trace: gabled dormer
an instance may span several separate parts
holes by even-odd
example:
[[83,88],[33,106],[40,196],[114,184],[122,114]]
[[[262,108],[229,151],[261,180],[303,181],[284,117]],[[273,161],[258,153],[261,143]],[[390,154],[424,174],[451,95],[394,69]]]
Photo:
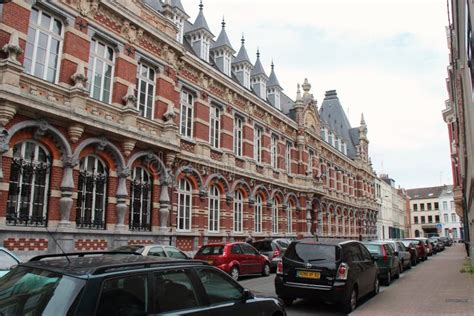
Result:
[[276,108],[280,110],[281,110],[280,99],[281,93],[283,89],[281,87],[278,81],[276,74],[275,75],[273,60],[271,66],[271,71],[267,85],[267,96],[270,103]]
[[203,5],[201,0],[199,7],[199,12],[194,23],[190,29],[185,35],[192,47],[194,51],[199,57],[209,63],[210,44],[214,36],[210,30],[206,20],[203,13]]
[[245,40],[242,34],[241,45],[240,50],[235,58],[232,63],[232,70],[236,76],[239,81],[245,88],[250,89],[251,85],[250,80],[251,73],[253,66],[249,58],[245,48]]
[[260,53],[258,49],[257,52],[257,58],[253,69],[251,73],[251,84],[253,89],[258,96],[266,100],[267,97],[266,92],[267,94],[266,88],[268,80],[269,79],[264,70],[262,65],[260,61]]
[[176,39],[179,43],[183,44],[184,28],[184,22],[191,17],[186,13],[182,4],[180,0],[165,0],[162,5],[162,13],[175,23],[178,29],[178,31],[176,35]]
[[233,55],[235,52],[229,40],[225,30],[225,22],[223,18],[222,23],[222,28],[220,33],[216,41],[211,48],[211,53],[218,68],[225,74],[230,77],[231,75],[231,68]]

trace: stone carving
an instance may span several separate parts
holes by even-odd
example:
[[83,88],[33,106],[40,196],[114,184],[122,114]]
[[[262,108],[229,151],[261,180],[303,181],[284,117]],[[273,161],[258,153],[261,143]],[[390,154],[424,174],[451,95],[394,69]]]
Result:
[[127,158],[130,155],[133,150],[135,146],[136,142],[135,140],[127,139],[129,140],[125,140],[122,144],[122,147],[124,151],[124,154]]
[[135,109],[136,107],[137,97],[136,99],[135,92],[135,85],[130,84],[128,87],[127,92],[127,93],[123,98],[124,103],[125,101],[125,105],[127,108],[131,108]]
[[17,108],[15,105],[5,102],[0,107],[0,127],[3,127],[7,125],[17,112]]
[[74,88],[83,90],[87,90],[86,87],[87,78],[85,74],[85,65],[82,61],[77,64],[76,71],[71,77],[71,79],[74,83]]
[[165,121],[168,122],[172,122],[176,116],[174,105],[172,102],[169,102],[167,106],[167,110],[164,114]]
[[143,37],[144,33],[143,29],[139,28],[138,29],[135,25],[131,25],[129,21],[124,21],[122,25],[121,34],[131,43],[138,43]]
[[17,59],[19,55],[20,55],[24,52],[23,51],[19,45],[18,31],[13,31],[10,36],[9,42],[3,46],[2,50],[8,55],[7,60],[15,64],[20,65],[20,63]]
[[99,4],[102,0],[72,0],[71,2],[76,8],[80,13],[81,15],[85,16],[94,17],[97,12],[99,8]]
[[68,133],[72,143],[76,143],[81,137],[84,131],[84,126],[79,124],[73,124],[68,127]]

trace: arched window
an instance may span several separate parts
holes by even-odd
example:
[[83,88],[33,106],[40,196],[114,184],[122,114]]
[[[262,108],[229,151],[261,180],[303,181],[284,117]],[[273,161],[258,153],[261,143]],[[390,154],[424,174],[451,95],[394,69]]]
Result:
[[90,155],[81,159],[78,183],[78,194],[76,212],[76,225],[80,228],[105,229],[106,195],[107,181],[108,173],[105,165],[98,157]]
[[275,200],[272,206],[272,233],[278,233],[278,204]]
[[149,173],[143,167],[137,167],[132,170],[131,193],[131,209],[129,213],[129,226],[130,230],[138,230],[151,231],[151,217],[152,201],[151,197],[152,193],[152,180]]
[[209,212],[208,219],[208,228],[210,232],[218,232],[219,230],[220,208],[220,194],[218,189],[216,186],[212,186],[209,191],[209,197],[208,199],[209,203],[208,208]]
[[15,145],[13,149],[13,156],[10,176],[7,206],[6,223],[9,225],[24,225],[47,226],[47,196],[49,185],[49,175],[51,160],[49,153],[44,148],[34,141],[25,141]]
[[257,234],[258,233],[262,232],[262,210],[263,206],[262,204],[262,200],[260,196],[257,196],[256,199],[254,209],[255,214],[254,215],[254,222],[255,220],[254,229]]
[[236,191],[234,199],[234,232],[242,233],[243,229],[243,197],[241,192],[240,191]]
[[292,218],[292,206],[289,202],[286,209],[287,221],[287,233],[292,233],[292,227],[293,223]]
[[189,181],[185,179],[181,179],[179,183],[178,192],[178,203],[177,226],[177,231],[191,231],[191,221],[192,199],[192,189]]

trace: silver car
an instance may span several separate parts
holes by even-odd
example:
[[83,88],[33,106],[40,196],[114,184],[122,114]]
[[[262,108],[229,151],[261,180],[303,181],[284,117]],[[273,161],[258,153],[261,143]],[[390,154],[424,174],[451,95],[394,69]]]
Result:
[[19,258],[17,257],[11,252],[5,248],[1,247],[0,248],[0,277],[2,277],[9,272],[12,267],[17,265],[21,262]]
[[150,256],[167,257],[177,259],[191,259],[187,254],[173,246],[166,245],[152,244],[140,244],[136,245],[121,246],[111,251],[120,252],[133,252],[138,253],[144,256]]

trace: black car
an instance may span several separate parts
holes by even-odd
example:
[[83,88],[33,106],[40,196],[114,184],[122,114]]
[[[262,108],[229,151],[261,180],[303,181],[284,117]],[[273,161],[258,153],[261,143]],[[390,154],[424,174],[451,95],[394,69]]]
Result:
[[379,291],[378,268],[366,247],[358,241],[337,240],[317,241],[313,239],[292,242],[278,265],[275,281],[276,294],[289,306],[297,298],[314,299],[325,302],[339,303],[345,313],[349,313],[356,308],[359,298],[371,293],[376,295]]
[[0,315],[95,315],[99,316],[120,315],[133,315],[137,316],[161,313],[171,314],[204,315],[286,315],[284,308],[278,300],[273,298],[258,298],[243,288],[224,272],[202,261],[192,260],[180,260],[158,257],[146,257],[134,254],[104,253],[75,253],[71,254],[38,256],[25,263],[18,265],[0,280]]
[[257,249],[260,253],[268,257],[268,259],[270,262],[270,269],[273,273],[275,271],[278,263],[289,245],[291,241],[287,239],[277,238],[279,239],[267,239],[255,241],[250,243],[253,247]]

